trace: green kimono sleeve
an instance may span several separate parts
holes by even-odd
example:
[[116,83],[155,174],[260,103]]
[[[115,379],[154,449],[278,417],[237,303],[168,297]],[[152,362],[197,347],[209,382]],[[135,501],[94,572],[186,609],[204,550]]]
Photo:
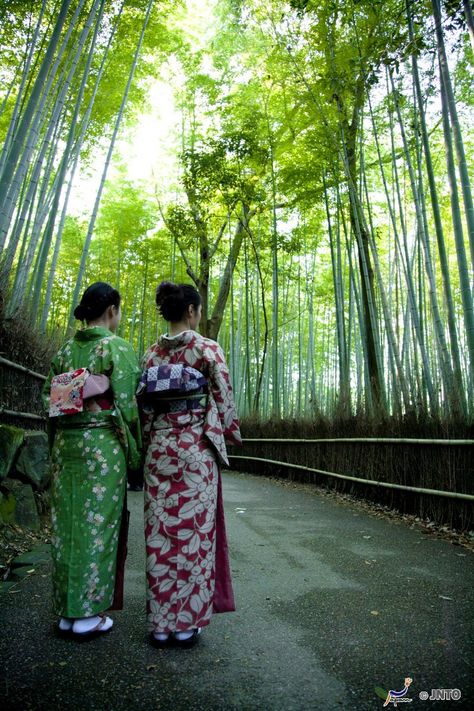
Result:
[[140,375],[137,357],[131,345],[119,337],[111,339],[110,344],[112,359],[112,371],[109,377],[114,397],[114,412],[113,416],[126,454],[128,468],[133,471],[139,468],[141,464],[141,433],[136,395],[137,386]]

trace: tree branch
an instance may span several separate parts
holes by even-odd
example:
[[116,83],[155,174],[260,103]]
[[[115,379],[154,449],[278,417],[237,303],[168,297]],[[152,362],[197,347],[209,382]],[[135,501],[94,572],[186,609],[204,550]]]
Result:
[[182,257],[186,265],[186,271],[189,276],[198,287],[199,284],[199,278],[195,273],[191,264],[185,252],[180,240],[175,232],[173,231],[166,218],[160,201],[157,194],[156,187],[155,185],[155,196],[160,214],[166,227],[175,241],[178,247]]
[[229,210],[227,217],[220,229],[216,239],[213,245],[210,250],[209,255],[209,259],[213,259],[212,258],[216,252],[221,239],[228,224],[229,223],[231,211]]

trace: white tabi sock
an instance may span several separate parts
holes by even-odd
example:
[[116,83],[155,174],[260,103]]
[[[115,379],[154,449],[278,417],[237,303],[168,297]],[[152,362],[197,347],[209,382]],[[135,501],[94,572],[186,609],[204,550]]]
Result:
[[59,621],[58,626],[61,631],[67,631],[71,630],[74,622],[74,619],[69,619],[64,617],[60,617]]
[[[192,630],[188,630],[175,633],[175,638],[179,641],[185,641],[191,638],[192,637],[195,630],[191,629]],[[197,628],[199,634],[201,630]]]
[[[95,616],[88,618],[81,618],[74,621],[73,628],[73,632],[76,634],[85,634],[95,629],[100,623],[103,617],[99,616]],[[106,617],[103,625],[101,626],[100,631],[104,632],[111,628],[113,624],[113,619]]]

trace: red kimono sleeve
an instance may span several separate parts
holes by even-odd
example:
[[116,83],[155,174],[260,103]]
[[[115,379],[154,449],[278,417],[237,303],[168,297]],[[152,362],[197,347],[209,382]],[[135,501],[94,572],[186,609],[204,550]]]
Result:
[[209,347],[210,352],[211,351],[208,363],[209,367],[209,387],[216,403],[226,444],[231,445],[242,445],[242,440],[240,430],[239,421],[236,410],[228,367],[221,347],[216,343]]

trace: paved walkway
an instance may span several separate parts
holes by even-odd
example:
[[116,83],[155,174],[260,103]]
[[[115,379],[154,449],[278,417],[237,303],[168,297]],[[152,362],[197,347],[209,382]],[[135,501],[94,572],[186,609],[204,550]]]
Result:
[[[227,710],[296,711],[346,709],[371,710],[383,707],[374,687],[401,689],[405,675],[413,678],[410,709],[471,709],[474,703],[473,562],[470,552],[394,522],[379,518],[297,486],[293,488],[249,475],[225,472],[224,489],[238,612],[214,617],[195,650],[156,650],[148,645],[144,624],[144,558],[142,528],[142,494],[130,494],[131,534],[124,612],[114,613],[116,625],[109,635],[81,644],[54,637],[50,605],[49,562],[42,563],[15,588],[0,596],[0,709],[7,711],[214,711]],[[460,701],[421,701],[418,693],[437,688],[462,690]]]

